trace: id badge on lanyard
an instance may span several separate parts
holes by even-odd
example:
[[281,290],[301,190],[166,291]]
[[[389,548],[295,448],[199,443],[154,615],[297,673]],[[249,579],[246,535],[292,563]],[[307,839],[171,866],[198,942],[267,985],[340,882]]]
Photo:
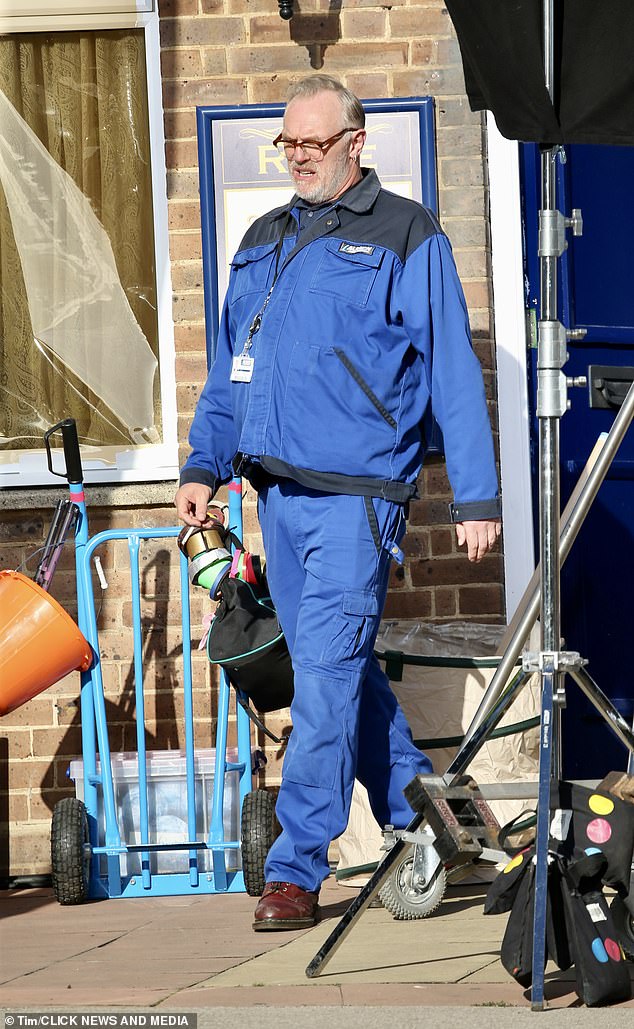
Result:
[[230,380],[233,382],[250,382],[253,374],[254,358],[245,353],[233,357]]
[[252,379],[255,360],[250,354],[254,335],[259,331],[264,313],[269,303],[278,275],[278,270],[283,241],[288,221],[292,217],[289,210],[277,244],[274,275],[272,284],[261,308],[254,317],[241,353],[233,357],[231,369],[230,381],[249,383]]

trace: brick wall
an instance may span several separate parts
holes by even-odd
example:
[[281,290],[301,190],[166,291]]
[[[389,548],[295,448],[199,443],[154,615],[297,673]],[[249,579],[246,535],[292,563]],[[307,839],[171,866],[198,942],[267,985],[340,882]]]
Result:
[[[475,348],[483,366],[495,426],[494,380],[486,171],[482,119],[468,111],[458,48],[446,10],[440,0],[412,3],[396,0],[383,6],[371,0],[336,2],[297,0],[292,22],[281,21],[275,0],[160,0],[162,60],[175,333],[179,438],[183,443],[206,372],[195,105],[283,102],[289,82],[319,69],[338,76],[362,98],[434,95],[436,103],[440,215],[453,246],[469,307]],[[49,822],[55,801],[74,790],[66,775],[70,759],[80,756],[79,675],[75,673],[0,721],[0,876],[49,872]],[[430,463],[423,473],[420,500],[412,504],[403,566],[394,568],[386,612],[390,618],[503,621],[502,560],[499,552],[473,567],[456,548],[454,531],[447,523],[448,486],[442,463]],[[175,564],[163,545],[150,549],[142,560],[144,598],[145,650],[149,659],[148,746],[158,749],[183,746],[179,724],[182,708]],[[102,557],[109,585],[98,616],[111,750],[135,749],[135,709],[132,697],[130,588],[122,570],[123,559],[115,546]],[[16,568],[45,541],[54,502],[29,513],[0,510],[0,568]],[[197,747],[214,744],[216,682],[203,654],[194,654],[194,711]],[[91,533],[107,527],[172,524],[173,508],[164,504],[142,508],[104,508],[90,511]],[[71,552],[57,569],[52,591],[72,614],[76,600]],[[253,498],[247,494],[243,512],[247,545],[259,550]],[[279,781],[281,752],[274,744],[265,745],[269,763],[262,781],[269,786]],[[194,636],[198,640],[205,598],[192,593]],[[290,725],[288,711],[268,718],[274,732]]]

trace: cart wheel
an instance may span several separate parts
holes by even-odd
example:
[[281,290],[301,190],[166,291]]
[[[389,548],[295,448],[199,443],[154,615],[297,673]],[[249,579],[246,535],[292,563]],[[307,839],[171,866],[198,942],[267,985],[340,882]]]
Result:
[[414,856],[411,851],[396,867],[379,892],[379,897],[385,908],[398,920],[417,919],[427,917],[439,907],[446,889],[446,873],[441,864],[429,881],[414,883],[412,879]]
[[246,892],[250,896],[261,896],[265,887],[264,864],[269,850],[281,829],[275,813],[275,798],[269,791],[259,789],[245,795],[242,808],[241,830],[242,865]]
[[619,942],[623,950],[625,955],[630,961],[634,961],[634,917],[621,897],[616,896],[612,902],[610,910],[612,915]]
[[63,799],[54,806],[51,830],[51,855],[53,888],[57,901],[63,905],[81,904],[87,897],[89,880],[91,856],[87,812],[84,803],[78,799],[72,797]]

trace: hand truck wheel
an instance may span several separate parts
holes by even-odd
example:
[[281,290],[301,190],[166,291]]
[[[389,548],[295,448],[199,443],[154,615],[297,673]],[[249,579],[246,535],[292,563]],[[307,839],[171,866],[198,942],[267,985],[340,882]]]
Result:
[[88,896],[91,854],[88,821],[86,808],[81,800],[72,797],[63,799],[54,806],[51,830],[51,856],[53,889],[56,898],[61,905],[73,905],[82,903]]
[[414,880],[414,855],[411,849],[396,867],[379,892],[379,897],[383,905],[397,920],[418,919],[430,916],[439,906],[445,893],[447,882],[446,872],[442,865],[438,866],[427,881],[422,879]]
[[281,829],[275,813],[275,798],[269,791],[259,789],[246,794],[243,802],[241,820],[241,842],[242,864],[246,892],[249,896],[258,897],[262,895],[265,885],[264,865],[269,850]]
[[613,900],[610,908],[618,940],[622,948],[625,955],[630,961],[634,961],[634,917],[622,898],[617,895]]

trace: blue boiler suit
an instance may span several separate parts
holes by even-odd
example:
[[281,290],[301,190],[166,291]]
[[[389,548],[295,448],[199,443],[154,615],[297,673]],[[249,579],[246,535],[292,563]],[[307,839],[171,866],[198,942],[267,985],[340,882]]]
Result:
[[[454,495],[451,514],[454,521],[499,517],[500,508],[492,440],[480,367],[471,347],[466,306],[447,239],[430,211],[382,189],[375,173],[364,169],[362,180],[324,211],[309,211],[298,198],[252,223],[234,259],[221,321],[216,357],[198,402],[189,437],[192,451],[181,473],[181,482],[202,482],[214,492],[237,471],[249,478],[257,489],[268,582],[293,660],[296,693],[291,708],[293,728],[285,757],[277,813],[283,831],[269,852],[265,868],[266,881],[287,881],[316,892],[328,872],[328,844],[345,829],[355,776],[367,787],[376,821],[404,827],[412,816],[401,792],[414,776],[431,770],[430,761],[413,746],[410,730],[372,651],[386,595],[391,557],[400,555],[407,502],[414,497],[425,450],[425,425],[433,412],[443,432],[448,472]],[[247,379],[235,375],[236,358],[248,356],[251,366]]]

